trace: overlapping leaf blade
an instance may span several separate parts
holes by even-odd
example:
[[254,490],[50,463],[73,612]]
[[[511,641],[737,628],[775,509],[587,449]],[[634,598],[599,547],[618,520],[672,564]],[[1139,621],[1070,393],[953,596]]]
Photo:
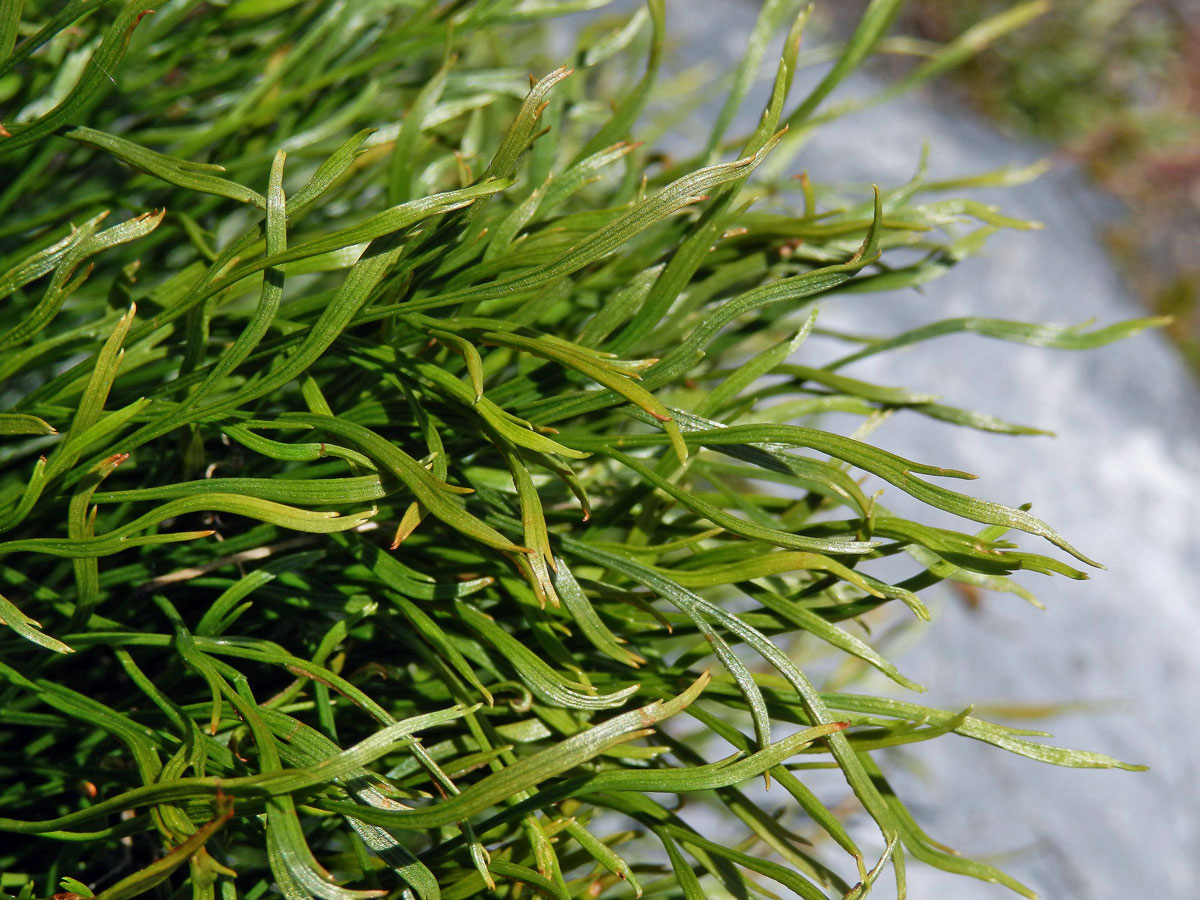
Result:
[[[822,426],[820,412],[910,416],[1009,434],[1034,431],[841,370],[870,356],[956,332],[1069,350],[1101,345],[1159,323],[1144,319],[1086,331],[970,316],[858,341],[860,349],[821,367],[807,356],[822,304],[848,293],[925,284],[974,251],[993,229],[1030,227],[974,200],[928,200],[924,192],[1009,181],[1009,175],[862,190],[853,209],[829,209],[805,179],[802,210],[787,209],[789,156],[814,126],[844,111],[829,96],[882,40],[899,4],[876,0],[819,85],[801,100],[789,97],[806,13],[793,1],[764,3],[716,124],[693,158],[667,159],[641,143],[669,45],[668,10],[658,0],[579,45],[574,63],[525,81],[540,44],[527,23],[601,3],[296,3],[286,0],[170,4],[142,22],[143,5],[74,0],[53,11],[18,2],[0,13],[0,93],[14,110],[0,131],[0,300],[6,312],[0,342],[0,657],[0,773],[27,769],[0,788],[0,869],[74,872],[84,885],[123,864],[126,837],[158,854],[100,894],[111,899],[190,888],[199,900],[278,889],[289,898],[468,897],[490,889],[555,896],[769,894],[765,877],[804,897],[865,896],[890,862],[902,888],[905,855],[1022,890],[992,867],[950,856],[926,838],[884,780],[889,748],[958,734],[1054,765],[1130,768],[1107,755],[1052,748],[1021,730],[872,693],[824,692],[805,670],[816,645],[915,690],[868,629],[899,602],[928,617],[917,591],[944,579],[1028,595],[1007,576],[1020,569],[1083,578],[1075,567],[1001,539],[1011,527],[1085,559],[1041,519],[927,481],[967,474],[901,458]],[[854,800],[878,825],[884,850],[870,859],[804,781],[807,761],[839,769]],[[647,795],[703,793],[773,852],[711,837]],[[990,526],[974,535],[900,518],[858,484],[864,471],[934,507]],[[1002,14],[939,51],[889,91],[906,90],[1039,11],[1037,2]],[[728,128],[775,36],[784,46],[758,127],[732,143]],[[803,818],[777,820],[736,786],[760,776],[780,785]],[[653,728],[683,710],[737,756]],[[601,838],[596,810],[617,811],[638,831]],[[878,561],[905,553],[918,573],[892,585]],[[145,212],[106,228],[107,209]],[[965,236],[947,232],[967,218],[984,226]]]

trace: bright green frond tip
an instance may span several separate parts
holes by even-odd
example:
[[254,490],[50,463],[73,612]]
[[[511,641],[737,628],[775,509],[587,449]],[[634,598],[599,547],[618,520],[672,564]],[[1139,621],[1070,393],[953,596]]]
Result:
[[[851,363],[953,331],[1070,350],[1100,345],[1158,322],[1059,328],[982,318],[949,320],[874,339],[829,366],[814,365],[803,344],[837,294],[922,285],[960,261],[996,228],[1029,226],[973,201],[929,201],[922,183],[862,190],[857,207],[833,209],[788,155],[839,108],[825,102],[887,33],[899,3],[876,1],[812,94],[790,95],[807,9],[792,0],[765,1],[715,127],[689,158],[663,156],[652,144],[686,108],[655,106],[672,29],[664,4],[568,24],[580,37],[566,59],[547,59],[542,20],[604,2],[331,2],[299,0],[32,3],[0,3],[0,818],[0,893],[23,900],[49,896],[296,900],[769,896],[864,897],[909,857],[1028,892],[994,867],[948,853],[926,836],[886,781],[890,747],[956,734],[1055,765],[1129,767],[1103,754],[1054,749],[1019,729],[870,692],[921,690],[863,625],[893,615],[929,618],[919,592],[943,580],[1033,597],[1009,577],[1019,569],[1084,578],[1058,551],[1094,565],[1040,518],[949,489],[943,479],[972,477],[822,427],[821,412],[851,413],[869,428],[882,414],[921,415],[930,427],[1038,433],[898,386],[864,382]],[[945,47],[890,94],[940,72],[1041,9],[1027,3]],[[896,517],[860,482],[868,476],[962,519],[961,531]],[[786,34],[770,97],[752,134],[731,127],[775,38]],[[864,673],[861,693],[829,693],[803,670],[820,653]],[[804,781],[811,765],[840,769],[849,801],[831,812]],[[859,847],[840,818],[852,807],[879,826]],[[661,795],[705,800],[722,830]],[[892,584],[880,559],[910,556],[912,576]],[[768,811],[742,789],[759,776],[773,787]],[[1007,532],[1022,532],[1051,556],[1016,545]]]

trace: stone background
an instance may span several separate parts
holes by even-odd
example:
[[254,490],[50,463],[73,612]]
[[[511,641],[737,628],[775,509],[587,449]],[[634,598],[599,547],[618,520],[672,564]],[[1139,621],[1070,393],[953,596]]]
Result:
[[[1038,577],[1024,580],[1048,608],[1042,613],[1011,595],[987,595],[974,611],[948,593],[934,597],[935,619],[896,657],[902,672],[933,689],[919,700],[945,709],[1005,702],[1036,704],[1084,701],[1088,707],[1042,724],[1060,745],[1096,750],[1152,767],[1149,772],[1069,770],[1042,765],[966,739],[946,738],[906,749],[902,767],[887,761],[895,786],[925,830],[967,854],[996,863],[1045,897],[1060,900],[1194,899],[1200,858],[1200,605],[1190,565],[1200,560],[1200,520],[1195,487],[1200,471],[1200,394],[1170,345],[1158,333],[1083,354],[1037,349],[962,334],[876,357],[845,369],[850,376],[937,393],[946,401],[1055,431],[1056,437],[1013,438],[930,424],[917,416],[894,415],[871,440],[908,458],[969,470],[982,476],[965,491],[1013,505],[1033,500],[1035,513],[1108,568],[1084,583]],[[1101,325],[1144,314],[1116,275],[1096,234],[1114,208],[1065,163],[1030,185],[971,195],[1001,205],[1005,213],[1044,222],[1044,232],[1003,232],[990,239],[985,251],[918,293],[843,295],[822,304],[820,324],[885,335],[950,316],[972,315],[1067,324],[1094,318]],[[891,104],[837,121],[819,132],[796,161],[819,183],[898,185],[910,179],[923,143],[929,141],[931,178],[963,175],[1038,159],[1048,148],[1008,140],[934,87]],[[757,5],[746,0],[669,0],[670,65],[678,70],[704,60],[725,68],[739,58]],[[1013,896],[1006,889],[933,870],[909,859],[909,896],[918,900],[981,900]],[[837,355],[844,348],[812,340],[800,350],[807,365]],[[833,100],[868,93],[880,86],[861,76],[840,87]],[[882,501],[898,512],[915,510],[906,496],[890,488]],[[801,96],[822,72],[800,71],[793,96]],[[753,122],[765,95],[765,82],[746,104]],[[855,831],[867,847],[873,831],[869,822]],[[695,139],[703,139],[707,123],[696,122]],[[880,678],[870,689],[894,687]],[[877,895],[891,896],[882,880]]]

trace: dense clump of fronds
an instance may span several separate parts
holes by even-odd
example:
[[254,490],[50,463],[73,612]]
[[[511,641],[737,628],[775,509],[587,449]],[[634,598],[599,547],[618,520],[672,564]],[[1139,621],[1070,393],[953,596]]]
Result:
[[[808,898],[864,896],[890,859],[901,882],[905,855],[1025,890],[993,867],[946,853],[921,831],[887,783],[875,750],[955,733],[1053,764],[1110,767],[1116,760],[1029,741],[1027,732],[911,702],[819,690],[783,648],[803,633],[913,689],[918,687],[853,630],[854,620],[888,603],[928,615],[916,591],[945,579],[1020,593],[1007,576],[1016,569],[1083,577],[1074,567],[1001,539],[1016,528],[1088,562],[1029,512],[973,499],[940,484],[966,474],[910,461],[810,422],[827,409],[875,420],[894,411],[1003,433],[1029,430],[845,373],[854,361],[955,330],[1070,349],[1098,344],[1144,327],[1137,322],[1089,332],[987,319],[948,320],[890,338],[858,338],[852,353],[820,369],[802,364],[819,297],[926,283],[970,252],[992,228],[1022,225],[970,201],[934,200],[921,178],[837,209],[786,164],[822,101],[883,34],[897,3],[877,1],[818,88],[789,100],[803,20],[795,2],[766,2],[712,137],[693,159],[667,159],[634,141],[664,54],[664,8],[654,0],[624,23],[586,28],[568,65],[526,82],[537,57],[531,20],[589,3],[167,2],[158,7],[74,0],[55,10],[19,3],[0,6],[0,172],[0,436],[0,869],[9,892],[220,897],[441,897],[749,895],[763,877]],[[812,765],[835,766],[882,838],[865,853],[802,779]],[[963,533],[899,518],[861,490],[857,471],[985,528]],[[743,824],[750,843],[725,845],[699,833],[660,796],[702,793]],[[769,103],[751,135],[726,133],[773,36],[789,28]],[[759,775],[793,798],[797,815],[777,820],[738,788]],[[737,755],[710,763],[705,746],[653,728],[672,715],[730,744]],[[911,555],[918,573],[896,585],[881,578],[876,560]],[[913,84],[964,55],[953,43],[919,70]],[[642,52],[647,66],[614,89]]]

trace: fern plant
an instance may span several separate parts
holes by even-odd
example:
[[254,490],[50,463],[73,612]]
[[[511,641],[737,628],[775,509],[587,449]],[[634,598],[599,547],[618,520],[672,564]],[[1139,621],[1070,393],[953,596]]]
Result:
[[[876,0],[813,92],[790,98],[806,13],[792,0],[765,2],[710,138],[689,158],[670,158],[635,140],[670,124],[639,121],[655,93],[667,39],[663,2],[582,28],[567,65],[550,69],[536,21],[598,3],[251,0],[52,4],[0,4],[0,254],[0,620],[0,889],[11,896],[292,898],[745,897],[785,888],[804,898],[865,897],[890,865],[902,894],[907,858],[1029,891],[996,868],[950,853],[923,832],[888,784],[886,747],[960,735],[1054,765],[1137,768],[1100,754],[1054,748],[1017,728],[887,695],[824,691],[797,665],[797,640],[822,643],[911,691],[920,691],[859,627],[893,608],[927,619],[920,591],[945,580],[1022,594],[1014,570],[1080,578],[1091,561],[1030,512],[972,498],[946,485],[969,474],[900,458],[865,441],[873,423],[893,413],[1014,435],[1032,430],[853,376],[853,362],[955,331],[1074,350],[1133,334],[1151,319],[1090,330],[978,318],[941,321],[895,336],[838,335],[848,352],[821,368],[804,364],[819,300],[926,283],[971,253],[994,229],[1027,226],[977,202],[937,199],[942,190],[1011,181],[1013,172],[863,191],[856,205],[836,207],[788,162],[836,87],[884,37],[898,0]],[[835,768],[879,835],[861,845],[805,781],[812,768]],[[934,52],[891,95],[936,74],[1037,11],[1026,4]],[[965,520],[961,532],[904,519],[862,488],[864,474]],[[729,133],[773,39],[785,35],[769,101],[752,134]],[[717,836],[689,821],[688,800],[714,803],[734,829]],[[790,807],[777,819],[746,791],[759,777]],[[828,410],[863,418],[855,436],[818,427]],[[1005,538],[1015,529],[1063,552],[1042,556]],[[892,584],[879,563],[905,554],[913,574]]]

